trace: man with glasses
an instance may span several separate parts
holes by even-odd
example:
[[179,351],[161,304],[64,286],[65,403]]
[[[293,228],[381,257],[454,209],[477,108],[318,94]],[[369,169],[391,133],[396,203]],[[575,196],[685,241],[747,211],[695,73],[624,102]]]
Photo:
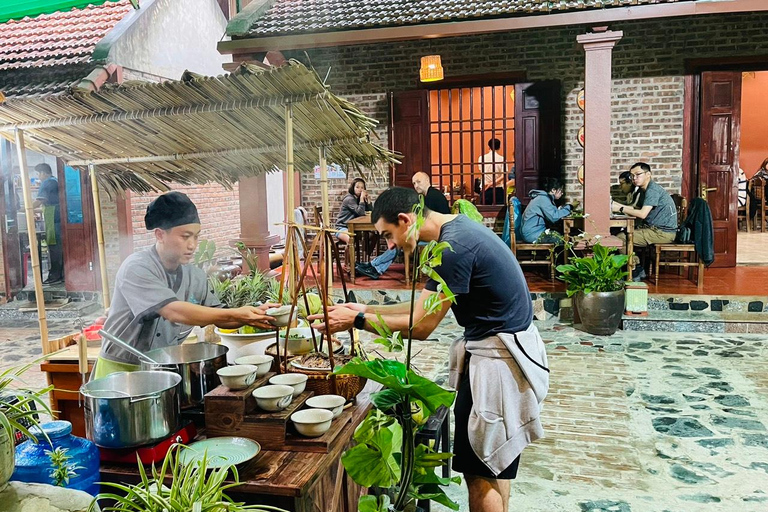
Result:
[[[630,169],[631,177],[635,186],[644,191],[643,205],[639,207],[626,206],[614,201],[610,202],[612,212],[640,219],[642,223],[634,230],[634,247],[645,247],[653,244],[672,243],[675,239],[677,228],[677,209],[671,196],[657,183],[652,180],[651,169],[646,162],[637,162]],[[637,256],[633,256],[635,267],[632,277],[634,281],[639,281],[646,277],[645,271],[639,263]],[[627,236],[624,232],[617,236],[625,241]]]

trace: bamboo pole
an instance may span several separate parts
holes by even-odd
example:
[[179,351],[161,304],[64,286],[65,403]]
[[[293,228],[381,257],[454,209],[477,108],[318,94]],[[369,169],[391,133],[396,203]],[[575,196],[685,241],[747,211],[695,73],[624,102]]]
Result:
[[101,279],[103,303],[105,311],[110,307],[110,295],[108,278],[105,246],[102,221],[101,207],[99,189],[94,166],[91,164],[89,168],[96,225]]
[[33,202],[30,187],[30,180],[26,158],[23,129],[16,129],[15,137],[21,176],[23,196],[33,273],[36,300],[43,355],[51,352],[48,341],[48,331],[41,271],[37,236],[35,226]]
[[[286,177],[287,197],[286,203],[288,222],[288,237],[292,236],[291,226],[295,221],[294,217],[295,203],[295,184],[294,161],[294,146],[293,107],[291,104],[286,104],[285,109],[286,168]],[[298,270],[298,251],[295,251],[296,256],[294,258],[294,252],[288,254],[287,264],[288,266],[288,277],[290,281],[290,295],[293,300],[296,296],[296,285],[297,283],[296,274]]]
[[[324,146],[319,149],[320,183],[321,190],[322,224],[326,228],[330,226],[328,179],[326,150]],[[327,285],[329,289],[332,288],[333,273],[332,270],[332,258],[326,258],[325,263],[325,272],[328,280]],[[323,235],[325,247],[325,254],[330,254],[330,248],[326,246],[330,241]]]

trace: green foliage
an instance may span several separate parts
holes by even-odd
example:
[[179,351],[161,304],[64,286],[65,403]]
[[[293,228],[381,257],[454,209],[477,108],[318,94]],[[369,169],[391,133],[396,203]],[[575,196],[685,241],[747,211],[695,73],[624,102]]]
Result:
[[242,242],[237,242],[235,245],[237,253],[242,256],[243,260],[249,269],[249,273],[253,274],[258,272],[258,256],[255,252],[250,249]]
[[12,439],[15,431],[17,430],[36,442],[36,438],[28,429],[34,426],[40,427],[36,416],[41,413],[52,415],[45,396],[52,390],[52,385],[41,390],[35,391],[22,387],[17,387],[16,384],[22,384],[21,375],[33,366],[43,361],[45,357],[22,366],[6,368],[0,375],[0,395],[10,398],[12,396],[16,398],[16,402],[0,401],[0,428],[4,428]]
[[253,305],[260,302],[266,302],[270,300],[270,296],[275,280],[267,276],[266,272],[261,272],[257,270],[248,275],[243,275],[221,281],[214,276],[209,277],[209,282],[214,292],[218,297],[221,302],[229,308],[237,308],[248,305]]
[[197,251],[194,253],[193,264],[201,268],[206,265],[210,264],[214,260],[216,249],[216,243],[212,240],[199,240]]
[[[442,487],[455,483],[460,483],[460,479],[441,479],[434,472],[449,460],[451,453],[437,453],[430,447],[415,445],[415,432],[440,406],[451,407],[456,394],[417,374],[410,367],[413,329],[416,325],[413,315],[416,294],[415,285],[421,275],[426,275],[438,282],[438,293],[432,294],[424,304],[426,316],[439,312],[445,304],[455,302],[455,296],[436,271],[442,262],[443,251],[451,249],[449,243],[432,241],[422,248],[420,260],[414,262],[414,275],[411,293],[410,316],[406,343],[403,332],[392,332],[380,315],[371,323],[378,336],[375,341],[390,351],[406,351],[406,362],[383,359],[365,360],[357,357],[333,373],[357,375],[384,385],[384,389],[370,396],[374,407],[355,431],[355,446],[343,454],[342,462],[351,478],[360,485],[382,489],[387,492],[378,497],[370,495],[361,497],[358,505],[361,512],[414,511],[416,499],[430,499],[457,511],[459,505],[449,500]],[[424,223],[422,199],[414,208],[415,220],[408,233],[408,239],[416,238]],[[391,496],[396,497],[390,505]]]
[[[138,484],[128,484],[103,482],[102,485],[115,489],[114,493],[100,493],[92,503],[89,512],[96,511],[96,505],[100,500],[113,501],[113,505],[100,507],[102,511],[125,512],[239,512],[251,510],[264,511],[282,511],[282,509],[261,505],[246,505],[233,501],[224,492],[239,485],[239,477],[236,466],[209,469],[207,452],[193,463],[183,466],[180,462],[179,453],[184,447],[180,445],[173,445],[167,454],[159,471],[153,463],[149,476],[139,460],[138,467],[141,480]],[[231,476],[235,483],[225,484],[225,480]]]
[[65,487],[69,484],[70,478],[77,476],[77,471],[85,468],[73,463],[69,463],[71,456],[67,455],[68,449],[60,447],[56,447],[53,451],[45,450],[45,454],[49,457],[53,468],[50,474],[55,486]]
[[592,257],[574,258],[569,260],[569,264],[557,266],[557,271],[561,273],[562,279],[567,283],[567,296],[572,296],[578,292],[588,293],[593,292],[607,292],[621,290],[624,286],[624,282],[629,273],[625,270],[629,256],[616,254],[616,248],[608,248],[598,243],[592,247],[593,253]]

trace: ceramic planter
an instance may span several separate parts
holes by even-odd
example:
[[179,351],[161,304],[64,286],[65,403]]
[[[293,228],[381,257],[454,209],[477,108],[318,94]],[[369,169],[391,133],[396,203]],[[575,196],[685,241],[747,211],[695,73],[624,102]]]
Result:
[[0,425],[0,488],[6,484],[14,472],[15,460],[15,444],[5,428]]
[[625,302],[625,291],[622,289],[614,292],[591,292],[587,294],[579,291],[574,297],[574,303],[582,324],[582,329],[590,334],[603,335],[611,335],[617,330],[621,321]]

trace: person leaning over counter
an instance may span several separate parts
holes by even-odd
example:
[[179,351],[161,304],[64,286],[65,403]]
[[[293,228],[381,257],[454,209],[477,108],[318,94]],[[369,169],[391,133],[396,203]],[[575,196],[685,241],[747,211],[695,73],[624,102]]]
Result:
[[[201,225],[196,206],[184,193],[170,192],[160,196],[148,205],[145,217],[146,228],[154,233],[156,242],[151,248],[132,254],[122,264],[117,273],[114,296],[104,327],[105,331],[121,339],[142,352],[181,344],[194,326],[215,325],[222,328],[236,328],[245,325],[266,329],[273,327],[267,322],[274,319],[265,314],[266,309],[274,305],[268,304],[258,307],[247,306],[234,309],[224,309],[210,287],[204,270],[190,264],[196,251]],[[92,378],[100,378],[115,372],[138,370],[140,362],[136,357],[105,339]]]

